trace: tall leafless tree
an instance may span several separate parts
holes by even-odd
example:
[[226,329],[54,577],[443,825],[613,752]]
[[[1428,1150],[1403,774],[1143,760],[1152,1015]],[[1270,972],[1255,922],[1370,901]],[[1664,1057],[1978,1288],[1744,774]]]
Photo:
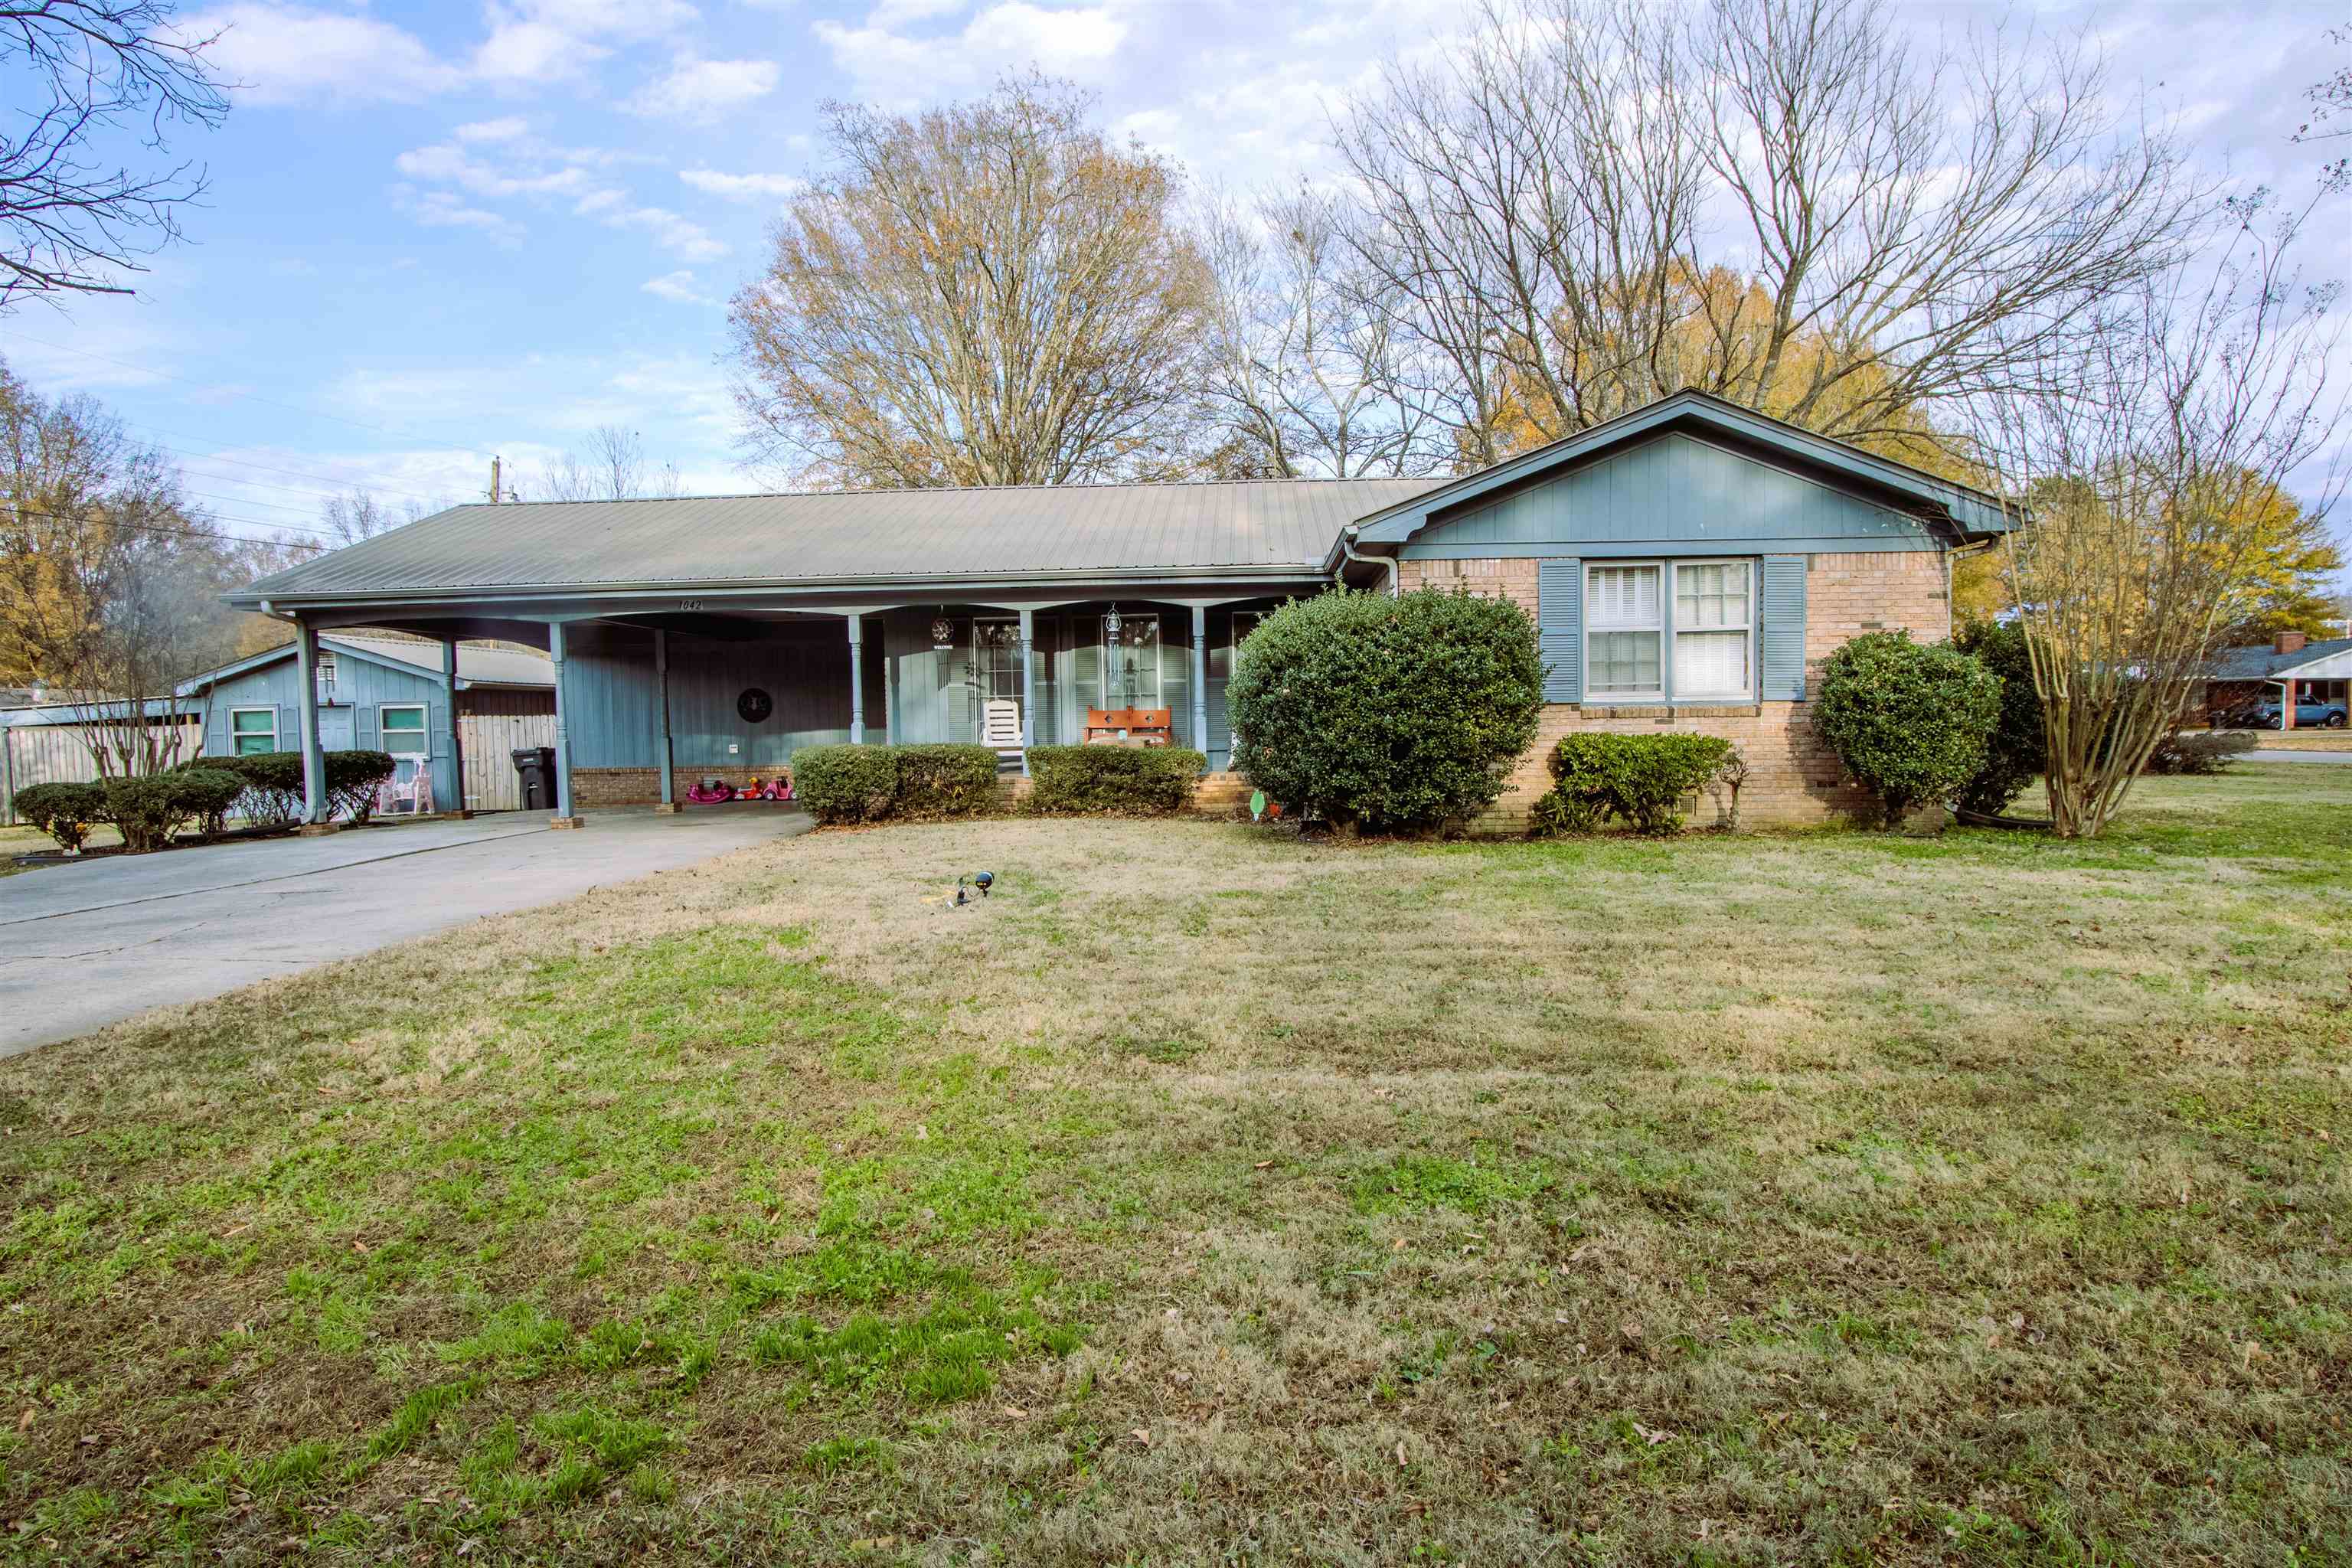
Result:
[[336,546],[347,546],[421,519],[434,509],[414,500],[395,507],[371,490],[357,489],[328,499],[321,508],[321,520]]
[[2017,378],[1969,400],[1974,437],[2010,495],[2032,505],[2031,523],[2007,534],[2003,563],[2013,606],[2026,633],[2044,715],[2047,795],[2058,833],[2095,836],[2120,807],[2158,742],[2181,721],[2234,609],[2265,566],[2266,531],[2248,525],[2294,479],[2310,510],[2324,513],[2342,493],[2345,394],[2330,368],[2343,340],[2338,286],[2305,287],[2293,262],[2297,235],[2311,208],[2278,216],[2252,198],[2235,206],[2242,226],[2219,256],[2107,297],[2100,331],[2065,356],[2042,359],[2032,381]]
[[[569,451],[550,464],[534,489],[538,499],[568,501],[639,499],[647,493],[647,463],[639,434],[615,425],[603,425],[592,431],[584,448]],[[665,462],[655,475],[654,493],[673,497],[680,492],[676,465]]]
[[1304,186],[1244,204],[1227,197],[1211,205],[1204,215],[1203,241],[1214,282],[1209,321],[1206,383],[1216,418],[1237,449],[1232,468],[1272,477],[1347,477],[1430,473],[1452,458],[1431,420],[1387,394],[1400,375],[1391,314],[1368,302],[1370,286],[1344,232],[1348,210],[1335,195]]
[[766,271],[734,296],[730,315],[748,450],[753,460],[816,482],[856,487],[1043,484],[1170,476],[1190,465],[1198,422],[1197,361],[1209,293],[1205,265],[1180,221],[1181,173],[1162,159],[1108,141],[1088,122],[1092,102],[1075,87],[1034,77],[1007,81],[986,98],[905,119],[852,106],[829,106],[826,135],[838,169],[790,205]]
[[167,155],[167,133],[175,123],[213,129],[225,118],[229,101],[205,53],[215,36],[185,31],[174,23],[174,7],[164,0],[0,0],[0,77],[8,80],[8,127],[0,133],[0,309],[24,296],[130,291],[119,277],[143,268],[142,259],[179,237],[178,211],[204,191],[204,174],[187,162],[163,168],[133,168],[110,150],[126,136],[157,155]]
[[1466,457],[1490,460],[1502,446],[1559,437],[1685,387],[1698,387],[1846,438],[1918,434],[1922,415],[1965,393],[2004,384],[2096,329],[2075,307],[2177,266],[2212,205],[2168,137],[2116,98],[2098,60],[2059,39],[1994,31],[1964,48],[1927,49],[1905,39],[1871,0],[1487,0],[1477,38],[1433,66],[1398,64],[1340,119],[1337,141],[1367,210],[1359,247],[1419,365],[1440,372],[1398,389],[1453,427]]

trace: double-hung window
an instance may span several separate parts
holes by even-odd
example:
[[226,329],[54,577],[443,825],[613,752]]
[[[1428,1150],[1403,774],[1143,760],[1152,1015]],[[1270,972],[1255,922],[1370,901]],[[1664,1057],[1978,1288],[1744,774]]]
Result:
[[233,752],[238,756],[273,752],[278,750],[277,740],[277,710],[275,707],[245,707],[231,709],[229,716]]
[[1745,560],[1595,563],[1588,567],[1583,605],[1586,700],[1595,702],[1753,700],[1754,588],[1752,564]]

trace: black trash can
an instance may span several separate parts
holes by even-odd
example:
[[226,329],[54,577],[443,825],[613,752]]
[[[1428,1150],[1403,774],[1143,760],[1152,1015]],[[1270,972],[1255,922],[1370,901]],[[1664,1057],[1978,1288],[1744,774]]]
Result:
[[556,808],[556,776],[553,747],[518,748],[510,753],[519,778],[525,810],[553,812]]

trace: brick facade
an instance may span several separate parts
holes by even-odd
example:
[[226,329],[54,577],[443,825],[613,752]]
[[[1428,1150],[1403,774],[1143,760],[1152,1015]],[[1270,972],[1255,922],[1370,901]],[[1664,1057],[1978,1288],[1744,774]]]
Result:
[[[573,809],[657,804],[660,798],[659,769],[653,767],[575,768],[571,772]],[[674,771],[674,784],[680,800],[688,788],[705,777],[719,778],[740,788],[753,775],[764,780],[774,777],[778,770],[772,768],[733,767],[706,767]]]
[[[1628,734],[1675,731],[1718,735],[1736,744],[1750,768],[1739,798],[1742,826],[1811,826],[1870,809],[1870,797],[1843,781],[1839,762],[1814,736],[1803,703],[1765,702],[1740,706],[1608,706],[1591,704],[1548,704],[1539,720],[1537,743],[1515,767],[1502,796],[1472,825],[1481,834],[1523,834],[1530,807],[1552,784],[1544,762],[1560,737],[1579,730]],[[1906,628],[1920,641],[1942,640],[1951,632],[1944,557],[1934,552],[1872,552],[1809,556],[1806,647],[1810,689],[1823,658],[1864,631]],[[1406,591],[1428,584],[1507,597],[1537,615],[1537,560],[1502,558],[1401,562],[1402,584]],[[1705,826],[1721,820],[1723,803],[1703,799],[1693,821]]]

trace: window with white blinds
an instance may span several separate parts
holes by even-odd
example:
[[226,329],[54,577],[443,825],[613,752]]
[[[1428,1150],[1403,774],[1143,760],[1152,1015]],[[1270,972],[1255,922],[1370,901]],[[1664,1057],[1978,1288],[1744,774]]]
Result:
[[1586,699],[1642,701],[1671,697],[1675,701],[1752,700],[1754,692],[1754,584],[1751,563],[1737,560],[1596,564],[1587,567],[1583,607]]
[[1585,604],[1587,665],[1585,690],[1591,697],[1652,698],[1663,695],[1661,650],[1662,636],[1661,565],[1596,565],[1589,568]]

